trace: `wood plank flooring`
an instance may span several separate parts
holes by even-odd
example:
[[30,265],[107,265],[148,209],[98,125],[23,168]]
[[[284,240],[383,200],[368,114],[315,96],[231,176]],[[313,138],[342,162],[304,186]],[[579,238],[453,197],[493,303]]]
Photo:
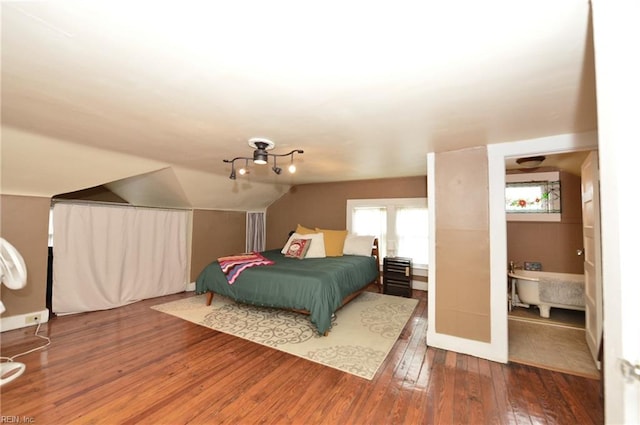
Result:
[[[21,377],[1,388],[1,416],[28,418],[39,424],[452,424],[599,424],[604,423],[599,381],[516,364],[506,365],[426,346],[426,292],[414,291],[419,304],[403,333],[374,379],[370,381],[269,348],[205,328],[148,308],[153,305],[193,295],[184,293],[143,301],[113,310],[54,318],[40,328],[40,334],[50,336],[52,343],[47,349],[15,359],[26,364],[27,370]],[[35,327],[1,333],[2,356],[13,356],[45,342],[33,336]]]

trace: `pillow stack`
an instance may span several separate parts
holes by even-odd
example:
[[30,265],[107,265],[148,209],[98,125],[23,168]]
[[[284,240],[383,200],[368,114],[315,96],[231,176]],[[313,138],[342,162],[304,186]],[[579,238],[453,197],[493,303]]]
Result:
[[281,253],[288,257],[301,259],[306,258],[314,258],[337,257],[345,255],[353,255],[370,256],[375,236],[361,236],[349,234],[347,230],[336,230],[317,228],[312,229],[298,224],[295,232],[290,236]]

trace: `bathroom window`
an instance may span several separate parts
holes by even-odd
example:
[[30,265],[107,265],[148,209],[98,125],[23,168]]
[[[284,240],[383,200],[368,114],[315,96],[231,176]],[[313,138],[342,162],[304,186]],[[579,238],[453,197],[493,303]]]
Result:
[[546,172],[547,173],[511,174],[506,176],[505,205],[507,220],[514,221],[561,221],[561,188],[559,172]]

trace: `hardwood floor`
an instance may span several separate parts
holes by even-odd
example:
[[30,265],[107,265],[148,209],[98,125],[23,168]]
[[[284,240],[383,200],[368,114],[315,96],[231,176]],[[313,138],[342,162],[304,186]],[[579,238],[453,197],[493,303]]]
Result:
[[[54,318],[40,329],[40,334],[51,337],[51,345],[47,349],[15,359],[26,364],[27,370],[21,377],[1,388],[1,415],[31,419],[38,424],[252,424],[256,423],[295,424],[509,424],[513,423],[582,424],[604,423],[599,381],[516,364],[505,365],[469,356],[426,347],[426,293],[414,290],[414,296],[420,300],[412,318],[374,379],[370,381],[269,348],[211,330],[154,310],[150,306],[193,295],[186,293],[143,301],[113,310]],[[2,356],[12,356],[45,342],[33,336],[34,327],[2,333]]]

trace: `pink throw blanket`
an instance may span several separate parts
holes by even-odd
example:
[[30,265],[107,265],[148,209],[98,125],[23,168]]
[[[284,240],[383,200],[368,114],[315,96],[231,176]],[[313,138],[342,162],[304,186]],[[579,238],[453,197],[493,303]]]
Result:
[[253,252],[236,255],[217,258],[222,270],[226,277],[229,284],[233,284],[240,274],[240,273],[248,268],[263,265],[269,265],[274,264],[274,261],[268,259],[256,252]]

